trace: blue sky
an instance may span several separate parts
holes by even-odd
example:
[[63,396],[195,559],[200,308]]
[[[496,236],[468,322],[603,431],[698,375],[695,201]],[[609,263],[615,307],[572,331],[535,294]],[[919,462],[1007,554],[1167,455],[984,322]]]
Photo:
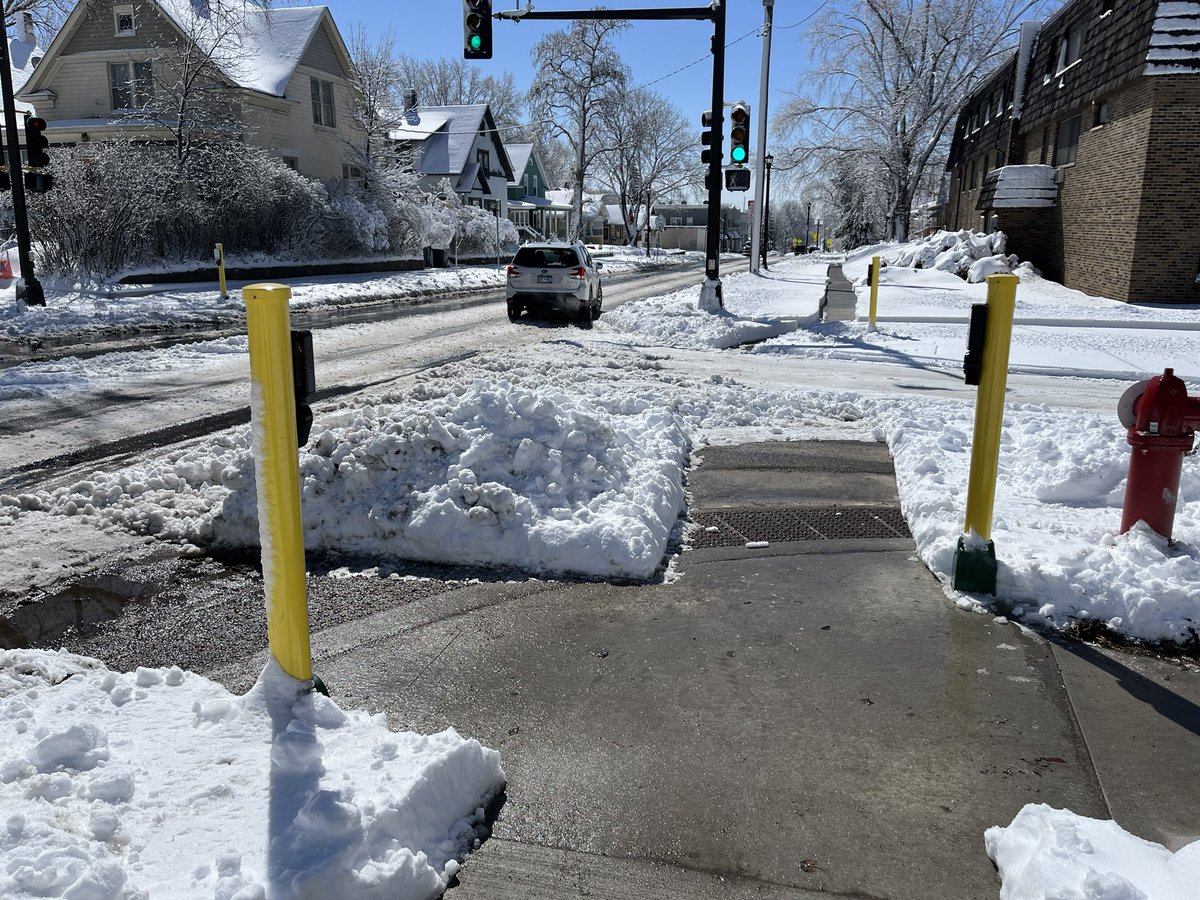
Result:
[[[696,125],[698,154],[699,150],[700,113],[711,106],[711,23],[697,21],[633,22],[615,46],[632,73],[635,85],[648,85],[671,100]],[[345,37],[360,23],[370,32],[392,28],[399,51],[423,58],[462,57],[462,8],[459,0],[325,0]],[[728,8],[725,101],[745,100],[757,107],[762,47],[758,32],[764,20],[763,0],[731,0]],[[820,0],[776,0],[774,7],[775,34],[771,53],[770,108],[775,110],[797,85],[808,63],[807,48],[802,44],[807,23],[798,25],[820,5]],[[535,70],[530,51],[545,33],[570,27],[566,21],[494,21],[494,59],[467,63],[489,74],[512,73],[519,88],[527,88]],[[705,0],[605,0],[608,8],[695,7],[706,5]],[[599,4],[594,0],[533,0],[537,11],[558,11],[591,8]],[[495,10],[524,6],[524,0],[495,0]],[[696,64],[679,72],[675,71],[698,60]],[[752,133],[752,146],[757,145],[757,136]],[[752,122],[757,126],[757,108]]]

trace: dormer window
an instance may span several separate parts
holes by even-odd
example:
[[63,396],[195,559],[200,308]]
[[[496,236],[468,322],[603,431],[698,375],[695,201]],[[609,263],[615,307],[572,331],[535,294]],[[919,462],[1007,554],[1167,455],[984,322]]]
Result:
[[133,36],[135,32],[134,9],[132,5],[118,5],[113,7],[114,25],[114,34],[119,37],[128,36]]
[[1057,63],[1057,71],[1061,72],[1078,61],[1081,57],[1084,27],[1082,23],[1077,23],[1070,26],[1059,42],[1059,51]]

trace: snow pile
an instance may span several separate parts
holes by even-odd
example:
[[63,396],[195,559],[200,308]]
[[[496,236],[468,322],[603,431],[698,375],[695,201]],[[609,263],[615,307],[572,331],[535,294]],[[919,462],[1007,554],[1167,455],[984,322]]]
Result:
[[935,269],[955,274],[971,283],[983,282],[991,274],[1010,274],[1020,261],[1015,255],[1005,256],[1006,236],[1002,231],[986,234],[964,230],[956,232],[940,231],[926,239],[903,245],[889,252],[886,257],[889,265],[922,269]]
[[[691,449],[680,419],[668,409],[647,403],[614,412],[549,386],[447,377],[418,390],[415,395],[350,406],[319,417],[300,459],[306,549],[462,564],[501,565],[531,570],[609,577],[649,578],[662,562],[669,538],[685,504],[681,473]],[[191,448],[114,473],[101,473],[55,493],[0,499],[11,509],[42,509],[169,539],[208,545],[250,547],[258,545],[257,498],[247,426]]]
[[498,754],[449,730],[430,736],[388,731],[384,717],[344,711],[269,664],[254,688],[241,698],[203,677],[174,668],[113,672],[94,659],[46,651],[0,651],[0,717],[9,725],[0,756],[0,801],[7,821],[0,843],[6,863],[0,870],[0,895],[11,900],[52,896],[106,900],[137,897],[261,898],[267,896],[428,898],[439,896],[482,831],[482,806],[505,785]]
[[954,552],[963,524],[973,422],[972,405],[960,401],[932,400],[900,406],[885,402],[874,408],[894,458],[902,506],[922,559],[961,606],[988,609],[1028,622],[1064,630],[1083,620],[1104,623],[1116,632],[1144,640],[1194,641],[1200,628],[1200,548],[1193,542],[1200,533],[1200,470],[1186,465],[1181,482],[1174,546],[1141,524],[1122,536],[1119,530],[1129,452],[1123,430],[1113,417],[1082,413],[1071,419],[1043,407],[1011,405],[1005,410],[992,531],[999,567],[995,599],[968,597],[949,590]]
[[817,322],[826,285],[826,266],[790,265],[787,278],[773,273],[757,276],[741,272],[722,280],[724,309],[712,312],[698,308],[698,288],[687,288],[665,296],[625,304],[604,316],[596,329],[600,335],[618,333],[621,339],[685,349],[724,349],[764,340],[794,331],[802,325]]
[[999,900],[1046,900],[1051,897],[1078,900],[1183,900],[1194,895],[1200,876],[1200,842],[1191,843],[1173,854],[1161,845],[1131,835],[1111,821],[1088,818],[1042,804],[1027,804],[1007,827],[989,827],[984,835],[987,853],[996,864],[1002,883]]

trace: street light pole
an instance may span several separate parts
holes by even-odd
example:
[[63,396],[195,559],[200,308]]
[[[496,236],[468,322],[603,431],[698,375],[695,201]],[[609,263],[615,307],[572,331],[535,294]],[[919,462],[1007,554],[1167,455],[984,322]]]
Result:
[[764,158],[766,176],[765,195],[765,201],[762,207],[762,223],[761,256],[763,269],[768,269],[767,260],[767,255],[770,241],[769,220],[770,180],[773,162],[773,155],[767,154]]
[[[770,62],[773,7],[774,0],[763,0],[764,16],[758,121],[757,159],[761,162],[755,187],[755,206],[763,210],[764,174],[761,163],[766,157],[769,70]],[[759,218],[755,217],[751,224],[751,271],[757,273],[759,269],[759,252],[766,240],[759,227]],[[765,249],[762,254],[765,266]]]
[[807,203],[806,210],[806,224],[803,245],[803,253],[808,255],[809,249],[809,244],[811,233],[811,201]]

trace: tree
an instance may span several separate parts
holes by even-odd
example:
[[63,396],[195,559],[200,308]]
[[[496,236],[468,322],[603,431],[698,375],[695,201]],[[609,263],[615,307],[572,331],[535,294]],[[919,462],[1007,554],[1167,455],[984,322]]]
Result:
[[355,145],[350,149],[359,157],[363,171],[373,171],[387,146],[388,132],[401,123],[403,114],[400,92],[402,67],[394,51],[394,34],[390,28],[373,39],[360,23],[352,29],[349,47],[352,67],[359,89],[354,112],[355,118],[363,128],[366,136],[363,145]]
[[524,140],[528,137],[523,133],[523,100],[515,85],[512,74],[506,72],[498,77],[481,75],[479,70],[456,58],[442,58],[435,60],[423,60],[407,55],[401,55],[397,60],[399,83],[402,89],[415,91],[420,106],[434,106],[488,104],[498,129],[504,131],[506,140]]
[[627,84],[628,70],[611,45],[612,39],[627,27],[627,23],[615,20],[582,20],[573,22],[569,30],[549,33],[534,47],[531,54],[537,68],[528,96],[531,118],[543,120],[553,134],[561,137],[573,151],[571,237],[577,237],[582,227],[582,198],[584,183],[592,163],[605,148],[599,145],[600,111],[606,104],[612,103]]
[[886,236],[905,241],[914,191],[965,99],[1009,51],[1019,21],[1046,0],[846,0],[830,7],[814,26],[810,38],[819,65],[813,82],[816,93],[796,95],[783,109],[775,124],[784,135],[797,138],[801,146],[786,164],[799,165],[814,161],[823,166],[840,157],[855,156],[881,181],[886,203]]
[[607,150],[598,160],[597,169],[605,187],[617,196],[626,226],[627,242],[634,241],[638,225],[637,217],[630,214],[638,210],[647,193],[659,197],[702,181],[694,138],[687,119],[675,106],[662,96],[650,91],[640,89],[617,95],[599,109],[600,137]]
[[[156,124],[170,134],[178,166],[183,169],[198,142],[237,140],[243,129],[242,110],[235,91],[230,89],[231,74],[246,72],[260,54],[258,19],[269,14],[269,7],[229,0],[210,0],[206,3],[179,4],[172,8],[182,35],[152,44],[147,61],[127,60],[113,63],[114,92],[114,107],[120,110],[120,117]],[[103,22],[101,27],[112,28],[109,8],[97,5],[87,13]],[[123,91],[126,95],[118,100],[116,93]]]

